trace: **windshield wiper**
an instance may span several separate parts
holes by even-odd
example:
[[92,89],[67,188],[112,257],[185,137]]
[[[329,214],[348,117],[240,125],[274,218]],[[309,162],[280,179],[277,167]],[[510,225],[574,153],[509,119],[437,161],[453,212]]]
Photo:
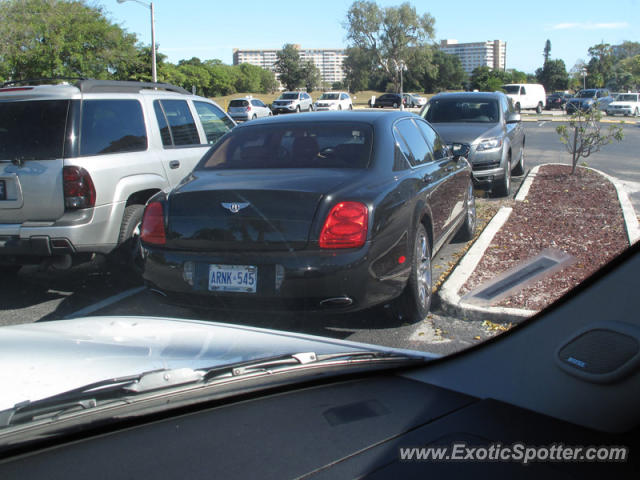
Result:
[[397,361],[413,363],[424,363],[426,358],[389,352],[367,351],[354,351],[319,355],[313,352],[306,352],[281,355],[238,363],[198,369],[187,368],[154,370],[135,375],[112,378],[96,382],[43,399],[18,403],[12,408],[0,412],[0,429],[43,419],[51,419],[60,415],[93,408],[106,401],[129,401],[132,396],[155,391],[196,384],[205,384],[232,378],[280,372],[310,365],[319,366],[347,366],[353,364],[367,364],[373,361]]

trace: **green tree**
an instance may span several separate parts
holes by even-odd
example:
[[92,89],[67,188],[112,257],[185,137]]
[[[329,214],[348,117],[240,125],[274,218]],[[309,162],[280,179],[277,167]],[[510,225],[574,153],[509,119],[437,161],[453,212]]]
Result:
[[12,79],[46,77],[61,77],[128,78],[138,59],[137,38],[107,19],[101,7],[88,5],[79,1],[47,0],[5,0],[0,2],[0,64],[4,77]]
[[593,88],[604,87],[609,79],[613,76],[613,69],[616,59],[613,53],[613,50],[610,44],[602,43],[588,48],[588,54],[591,57],[587,65],[588,74],[586,79],[587,87]]
[[285,44],[281,50],[276,53],[277,59],[274,66],[275,72],[279,74],[279,80],[284,85],[287,90],[293,90],[299,86],[303,80],[303,76],[302,67],[300,61],[300,56],[297,48],[292,44]]
[[561,125],[556,128],[556,131],[560,137],[561,142],[565,144],[567,150],[572,156],[572,169],[571,173],[573,174],[580,158],[586,158],[600,150],[602,146],[606,145],[613,142],[613,140],[622,141],[624,134],[621,126],[615,125],[610,125],[607,132],[603,134],[601,130],[601,118],[602,114],[599,109],[594,108],[589,111],[583,111],[579,109],[571,116],[567,125]]
[[348,89],[352,93],[359,91],[366,90],[370,88],[371,77],[376,65],[375,56],[368,50],[358,47],[350,47],[346,49],[346,57],[343,62],[343,67],[345,74],[345,83]]
[[551,47],[551,43],[549,39],[547,39],[545,43],[545,45],[543,53],[544,61],[544,66],[549,61],[550,57]]
[[536,70],[536,77],[538,82],[544,85],[546,91],[564,90],[568,88],[569,77],[563,60],[559,59],[551,60],[546,61],[543,67]]
[[470,80],[471,89],[482,91],[492,91],[501,90],[504,84],[512,83],[513,78],[513,74],[509,72],[498,70],[493,70],[486,66],[480,66],[473,70]]
[[[467,79],[466,73],[462,67],[459,57],[455,55],[448,54],[437,48],[433,52],[431,59],[433,68],[426,70],[423,75],[420,83],[423,91],[431,93],[447,90],[461,90]],[[413,67],[410,71],[412,73]]]
[[262,93],[272,93],[276,91],[278,85],[274,73],[266,69],[262,69],[260,73],[260,86],[261,84],[260,91]]
[[307,91],[311,92],[321,85],[322,79],[320,70],[316,66],[314,62],[310,60],[308,60],[302,64],[301,69],[301,78],[304,85]]
[[433,39],[434,33],[434,18],[427,13],[418,16],[415,7],[408,3],[404,3],[397,7],[379,7],[375,2],[359,0],[354,2],[349,8],[345,25],[347,36],[353,47],[357,47],[373,55],[377,67],[381,68],[392,82],[395,90],[399,89],[401,64],[410,65],[409,61],[416,48],[424,46],[426,42]]
[[246,63],[244,63],[233,67],[236,71],[237,77],[235,88],[237,92],[250,92],[252,93],[261,91],[261,84],[262,78],[261,73],[263,69],[260,67]]

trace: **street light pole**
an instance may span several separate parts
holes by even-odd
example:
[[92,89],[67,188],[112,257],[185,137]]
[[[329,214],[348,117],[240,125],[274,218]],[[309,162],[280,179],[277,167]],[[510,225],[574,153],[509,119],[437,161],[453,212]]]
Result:
[[586,82],[587,70],[584,66],[582,69],[583,83],[583,90],[586,89]]
[[150,9],[151,25],[151,42],[152,64],[152,80],[155,84],[157,81],[156,52],[155,43],[155,24],[154,7],[153,2],[147,2],[140,0],[117,0],[118,3],[123,3],[127,1],[132,1],[140,4]]

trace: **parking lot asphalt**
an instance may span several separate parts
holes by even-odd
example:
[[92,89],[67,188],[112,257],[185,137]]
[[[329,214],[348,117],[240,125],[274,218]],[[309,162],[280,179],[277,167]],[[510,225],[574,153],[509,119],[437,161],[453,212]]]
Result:
[[[506,329],[508,325],[462,320],[444,315],[436,301],[427,320],[416,324],[408,324],[390,315],[384,307],[348,315],[325,315],[304,313],[244,312],[221,310],[203,310],[166,304],[154,294],[141,288],[141,282],[125,272],[109,269],[99,261],[64,272],[41,272],[35,267],[24,267],[16,277],[0,275],[0,325],[17,324],[68,318],[74,314],[167,316],[223,322],[292,331],[395,347],[415,349],[444,354],[459,350],[477,343]],[[615,177],[623,179],[636,210],[640,207],[640,174],[636,153],[640,147],[640,125],[627,125],[625,129],[625,140],[619,144],[609,145],[588,160],[589,165],[598,168]],[[529,168],[550,161],[568,161],[568,154],[555,135],[555,125],[542,120],[524,124],[527,135],[526,159]],[[433,261],[434,278],[450,271],[468,246],[464,243],[452,243],[442,248]],[[497,198],[484,198],[484,192],[477,192],[479,209],[495,210],[506,200]],[[523,178],[514,178],[513,195],[517,190]]]

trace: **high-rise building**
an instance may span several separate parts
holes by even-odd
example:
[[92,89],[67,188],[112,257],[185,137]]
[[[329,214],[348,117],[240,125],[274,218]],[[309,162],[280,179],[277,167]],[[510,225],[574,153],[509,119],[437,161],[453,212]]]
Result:
[[[320,71],[323,82],[328,83],[341,82],[345,76],[343,66],[343,62],[346,57],[344,49],[301,49],[300,45],[294,45],[299,51],[301,60],[311,60]],[[276,53],[279,49],[241,49],[233,48],[233,64],[249,63],[269,70],[274,71],[274,65],[277,59]]]
[[459,43],[455,40],[448,39],[440,41],[440,49],[445,53],[455,55],[459,57],[463,68],[467,74],[471,74],[476,67],[483,66],[487,66],[492,69],[497,70],[506,70],[506,42],[497,40],[481,42],[463,43]]

